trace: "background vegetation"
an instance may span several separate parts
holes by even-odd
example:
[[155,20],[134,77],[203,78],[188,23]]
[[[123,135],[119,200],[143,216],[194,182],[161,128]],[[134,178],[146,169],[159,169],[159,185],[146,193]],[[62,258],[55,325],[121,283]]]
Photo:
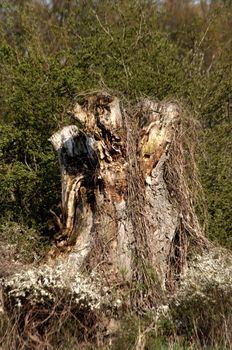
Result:
[[51,223],[50,210],[56,211],[59,205],[60,191],[59,171],[56,157],[48,140],[49,136],[60,126],[70,122],[67,116],[67,111],[76,96],[90,90],[108,89],[133,100],[145,95],[161,99],[168,97],[181,99],[201,123],[198,160],[200,175],[206,195],[206,202],[208,210],[208,235],[228,248],[232,248],[231,232],[232,228],[231,216],[232,182],[231,160],[232,148],[231,129],[232,123],[232,5],[231,1],[215,1],[167,0],[163,1],[141,0],[100,0],[49,0],[2,0],[0,6],[0,121],[0,220],[3,228],[8,223],[17,222],[24,228],[37,230],[38,238],[52,236],[54,228]]

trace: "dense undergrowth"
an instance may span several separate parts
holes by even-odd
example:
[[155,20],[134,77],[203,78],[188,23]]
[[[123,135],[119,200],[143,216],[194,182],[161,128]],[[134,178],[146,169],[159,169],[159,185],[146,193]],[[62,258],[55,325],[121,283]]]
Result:
[[131,311],[129,297],[125,291],[121,294],[111,286],[103,286],[102,281],[95,276],[89,276],[85,278],[69,268],[65,272],[65,265],[54,269],[43,266],[38,269],[33,268],[19,272],[11,277],[6,277],[1,281],[4,287],[4,292],[2,300],[4,311],[0,318],[0,332],[3,349],[81,349],[174,349],[230,349],[232,345],[232,335],[231,331],[232,321],[231,311],[232,305],[232,268],[232,255],[226,251],[215,247],[209,252],[195,257],[190,263],[190,267],[186,275],[181,279],[179,287],[176,292],[166,295],[150,310],[143,310]]

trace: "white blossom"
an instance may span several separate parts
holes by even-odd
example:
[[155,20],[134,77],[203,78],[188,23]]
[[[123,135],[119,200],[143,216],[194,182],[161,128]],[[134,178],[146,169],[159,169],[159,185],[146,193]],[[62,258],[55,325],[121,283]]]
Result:
[[204,254],[196,256],[190,264],[189,268],[185,276],[182,277],[179,288],[173,297],[177,306],[182,300],[188,297],[197,297],[202,300],[207,300],[213,297],[206,292],[210,289],[215,288],[219,291],[220,290],[225,292],[232,289],[232,255],[227,251],[223,249],[215,248]]
[[99,309],[107,300],[108,296],[104,293],[99,279],[92,275],[85,277],[69,266],[69,270],[64,266],[60,265],[56,267],[51,267],[47,265],[43,265],[39,267],[32,267],[29,269],[0,280],[3,288],[9,297],[15,300],[15,304],[20,308],[24,303],[28,303],[32,305],[38,303],[44,303],[49,301],[54,302],[57,298],[66,296],[69,297],[72,302],[82,308],[89,308],[92,310]]

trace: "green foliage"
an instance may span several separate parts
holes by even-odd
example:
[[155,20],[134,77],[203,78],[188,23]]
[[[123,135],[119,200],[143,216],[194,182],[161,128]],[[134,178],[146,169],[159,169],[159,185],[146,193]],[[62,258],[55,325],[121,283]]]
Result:
[[232,227],[232,223],[231,219],[232,215],[232,180],[231,156],[232,152],[232,122],[225,121],[211,129],[207,130],[206,139],[206,144],[208,156],[202,161],[202,182],[205,188],[208,208],[209,222],[209,237],[217,242],[230,248],[232,248],[232,241],[231,237]]
[[[59,172],[55,155],[48,140],[55,128],[64,123],[65,118],[64,113],[78,85],[79,71],[71,68],[71,64],[67,66],[62,62],[62,52],[46,57],[41,56],[39,42],[36,47],[38,33],[34,33],[34,37],[28,32],[29,40],[27,36],[21,44],[25,48],[7,44],[6,36],[2,41],[0,49],[1,63],[0,68],[2,79],[1,92],[2,102],[0,107],[2,112],[2,124],[0,128],[0,175],[1,181],[0,188],[2,196],[0,202],[2,216],[7,216],[15,220],[19,219],[27,224],[42,227],[46,224],[46,219],[49,209],[58,203],[60,189],[59,178]],[[68,52],[65,59],[69,59]]]
[[231,107],[232,77],[231,52],[231,24],[232,2],[213,1],[208,4],[203,0],[200,5],[193,6],[192,1],[182,1],[180,5],[178,1],[166,1],[164,5],[162,14],[160,18],[160,26],[166,25],[165,29],[169,34],[171,38],[177,45],[184,60],[188,61],[185,83],[187,101],[202,124],[202,128],[199,158],[200,176],[206,196],[207,207],[209,212],[208,219],[208,233],[210,238],[231,249],[232,245],[231,236],[231,161],[232,111]]
[[120,329],[117,334],[115,338],[113,343],[112,350],[122,349],[123,350],[135,348],[134,347],[136,343],[136,340],[138,333],[139,318],[135,316],[131,315],[128,315],[122,320]]
[[[16,260],[23,263],[31,263],[40,259],[45,255],[47,242],[40,236],[39,232],[32,228],[28,229],[28,228],[15,222],[10,222],[6,221],[0,225],[0,232],[1,252],[5,260],[7,260],[7,256],[4,256],[4,252],[11,250],[11,258],[13,261],[4,261],[4,264],[9,264],[9,268],[12,263]],[[5,273],[6,271],[0,271]]]
[[[231,162],[232,161],[231,154],[232,121],[231,108],[231,100],[230,98],[232,90],[231,80],[232,74],[232,67],[224,63],[221,56],[218,62],[213,67],[210,76],[205,71],[194,73],[193,82],[191,88],[191,103],[197,114],[203,128],[200,137],[201,145],[200,143],[199,161],[200,177],[206,197],[206,203],[208,211],[208,234],[211,239],[231,249],[232,247],[231,234],[232,230],[231,221]],[[191,68],[195,70],[194,66],[197,65],[198,60]],[[195,91],[192,90],[195,84]]]

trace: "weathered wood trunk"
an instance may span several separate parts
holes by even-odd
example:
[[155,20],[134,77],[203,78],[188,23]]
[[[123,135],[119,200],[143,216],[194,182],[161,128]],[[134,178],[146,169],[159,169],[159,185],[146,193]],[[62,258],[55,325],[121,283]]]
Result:
[[111,281],[122,278],[129,281],[146,277],[148,269],[155,271],[163,285],[170,285],[178,279],[180,274],[184,272],[187,262],[187,251],[189,243],[202,241],[201,231],[191,203],[188,189],[183,172],[181,139],[181,112],[175,103],[157,103],[146,99],[134,108],[124,108],[117,98],[103,93],[87,97],[82,105],[76,104],[73,114],[77,124],[65,127],[54,134],[50,139],[58,155],[62,177],[62,226],[60,234],[56,240],[57,261],[64,259],[66,263],[80,269],[95,270]]

